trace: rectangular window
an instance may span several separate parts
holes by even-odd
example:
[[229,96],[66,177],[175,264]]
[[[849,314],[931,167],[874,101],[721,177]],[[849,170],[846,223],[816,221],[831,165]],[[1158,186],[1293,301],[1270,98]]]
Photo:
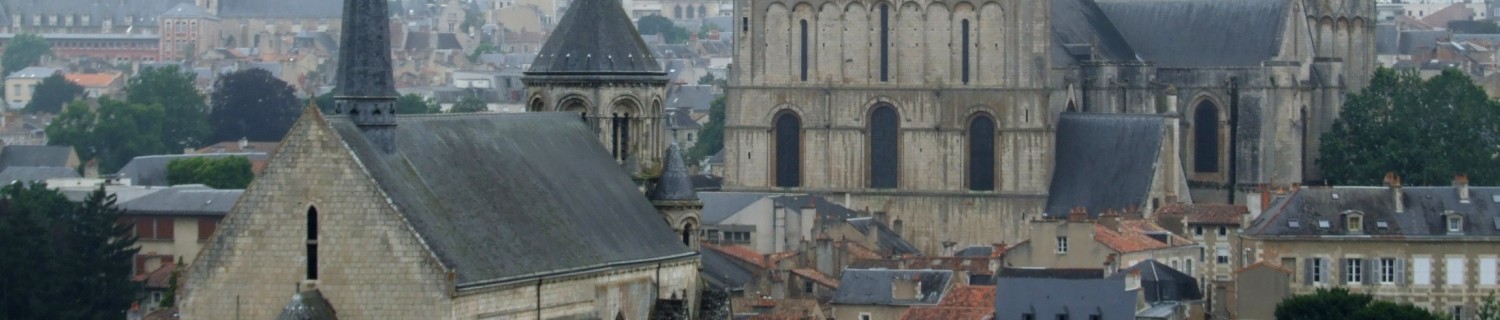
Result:
[[1447,220],[1447,227],[1449,232],[1457,232],[1461,231],[1461,219],[1457,217],[1449,217]]
[[1363,282],[1363,271],[1362,269],[1363,263],[1362,259],[1345,259],[1344,272],[1344,280],[1346,284],[1357,284]]
[[1198,226],[1194,228],[1194,235],[1198,236],[1202,236],[1204,232],[1204,231],[1202,226]]
[[1452,305],[1451,318],[1454,320],[1461,320],[1465,319],[1464,314],[1464,309],[1462,305]]
[[217,218],[203,217],[198,219],[198,241],[204,241],[210,238],[216,229],[218,220]]
[[1413,257],[1413,283],[1417,285],[1431,285],[1432,281],[1431,277],[1432,271],[1432,258],[1423,256],[1425,257]]
[[867,313],[862,313],[859,315],[859,319],[862,320],[871,320],[871,314]]
[[1227,264],[1230,259],[1230,250],[1227,244],[1223,243],[1216,244],[1216,264]]
[[1057,314],[1056,317],[1057,320],[1069,320],[1069,316],[1066,314]]
[[1223,226],[1219,226],[1217,230],[1217,235],[1221,237],[1227,236],[1227,227]]
[[1067,237],[1057,237],[1057,253],[1062,254],[1067,253],[1068,249],[1068,241]]
[[1446,263],[1445,267],[1446,271],[1446,284],[1458,286],[1464,284],[1464,276],[1465,272],[1464,258],[1461,256],[1450,256],[1446,258]]
[[1484,285],[1497,285],[1497,257],[1480,257],[1479,274],[1479,284]]
[[1319,284],[1323,283],[1325,281],[1324,276],[1326,272],[1326,261],[1322,258],[1311,258],[1310,267],[1310,272],[1311,282]]
[[1396,281],[1396,260],[1392,258],[1381,258],[1379,261],[1379,280],[1381,284],[1394,284]]

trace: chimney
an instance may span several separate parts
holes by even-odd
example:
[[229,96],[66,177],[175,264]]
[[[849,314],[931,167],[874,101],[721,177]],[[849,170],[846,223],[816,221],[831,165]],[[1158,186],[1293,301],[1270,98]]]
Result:
[[947,240],[942,242],[943,249],[942,256],[954,256],[954,249],[957,243],[957,242],[951,240]]
[[1454,187],[1457,189],[1458,195],[1461,203],[1470,203],[1469,182],[1467,177],[1464,173],[1456,176],[1453,182]]
[[1069,213],[1067,218],[1069,222],[1084,222],[1088,221],[1089,216],[1086,208],[1079,206],[1072,209]]
[[1403,196],[1401,188],[1401,178],[1393,172],[1388,172],[1384,180],[1386,184],[1390,189],[1392,191],[1394,207],[1394,212],[1399,213],[1403,213],[1404,211]]
[[240,148],[242,152],[249,144],[248,138],[246,137],[242,137],[239,141],[239,148]]
[[1097,223],[1112,231],[1119,232],[1120,224],[1120,216],[1116,211],[1110,210],[1100,215],[1096,222]]

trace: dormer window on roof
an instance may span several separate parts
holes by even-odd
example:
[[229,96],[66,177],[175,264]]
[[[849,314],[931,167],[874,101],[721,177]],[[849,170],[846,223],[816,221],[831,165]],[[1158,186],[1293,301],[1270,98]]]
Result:
[[1452,211],[1448,211],[1444,213],[1445,217],[1445,222],[1446,228],[1449,234],[1460,233],[1463,231],[1463,215],[1459,213]]
[[1363,225],[1363,213],[1358,211],[1351,210],[1349,211],[1345,211],[1344,213],[1346,221],[1346,228],[1349,232],[1353,233],[1357,233],[1362,231]]
[[1327,220],[1319,220],[1318,223],[1318,228],[1321,229],[1328,229],[1331,227],[1331,223]]

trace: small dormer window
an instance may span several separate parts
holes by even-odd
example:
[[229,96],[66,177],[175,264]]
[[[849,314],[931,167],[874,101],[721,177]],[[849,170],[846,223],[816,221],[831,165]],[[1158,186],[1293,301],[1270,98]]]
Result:
[[1463,217],[1456,213],[1451,213],[1447,215],[1446,220],[1447,231],[1451,233],[1455,233],[1462,232],[1463,228]]
[[1350,232],[1357,232],[1361,231],[1362,227],[1362,216],[1357,214],[1350,214],[1347,219],[1347,227]]

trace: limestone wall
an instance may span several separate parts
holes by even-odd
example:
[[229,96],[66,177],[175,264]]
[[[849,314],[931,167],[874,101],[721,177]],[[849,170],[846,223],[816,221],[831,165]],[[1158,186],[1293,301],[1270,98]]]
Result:
[[[1294,294],[1308,294],[1319,288],[1342,286],[1353,292],[1370,294],[1381,300],[1412,304],[1435,311],[1452,312],[1454,306],[1462,306],[1465,318],[1472,317],[1482,298],[1500,286],[1482,283],[1479,274],[1483,261],[1497,259],[1496,253],[1500,251],[1500,242],[1472,237],[1465,240],[1455,239],[1442,241],[1406,239],[1349,241],[1337,240],[1262,240],[1246,239],[1244,244],[1260,259],[1293,271],[1293,279],[1290,285]],[[1388,284],[1377,281],[1373,284],[1344,284],[1340,281],[1345,276],[1342,261],[1348,258],[1372,259],[1393,258],[1400,261],[1397,282]],[[1307,260],[1314,257],[1326,260],[1328,279],[1321,284],[1307,285]],[[1416,258],[1428,258],[1431,263],[1429,269],[1430,284],[1423,285],[1415,284]],[[1449,285],[1447,262],[1448,258],[1460,258],[1463,266],[1462,279],[1458,279],[1459,285]],[[1363,276],[1379,276],[1379,264],[1374,264],[1372,270],[1363,270]]]
[[696,257],[678,260],[625,267],[562,277],[516,283],[494,288],[477,289],[473,292],[460,292],[454,302],[454,319],[539,319],[613,319],[618,315],[623,315],[625,319],[647,319],[654,299],[689,298],[689,305],[696,305],[699,261]]

